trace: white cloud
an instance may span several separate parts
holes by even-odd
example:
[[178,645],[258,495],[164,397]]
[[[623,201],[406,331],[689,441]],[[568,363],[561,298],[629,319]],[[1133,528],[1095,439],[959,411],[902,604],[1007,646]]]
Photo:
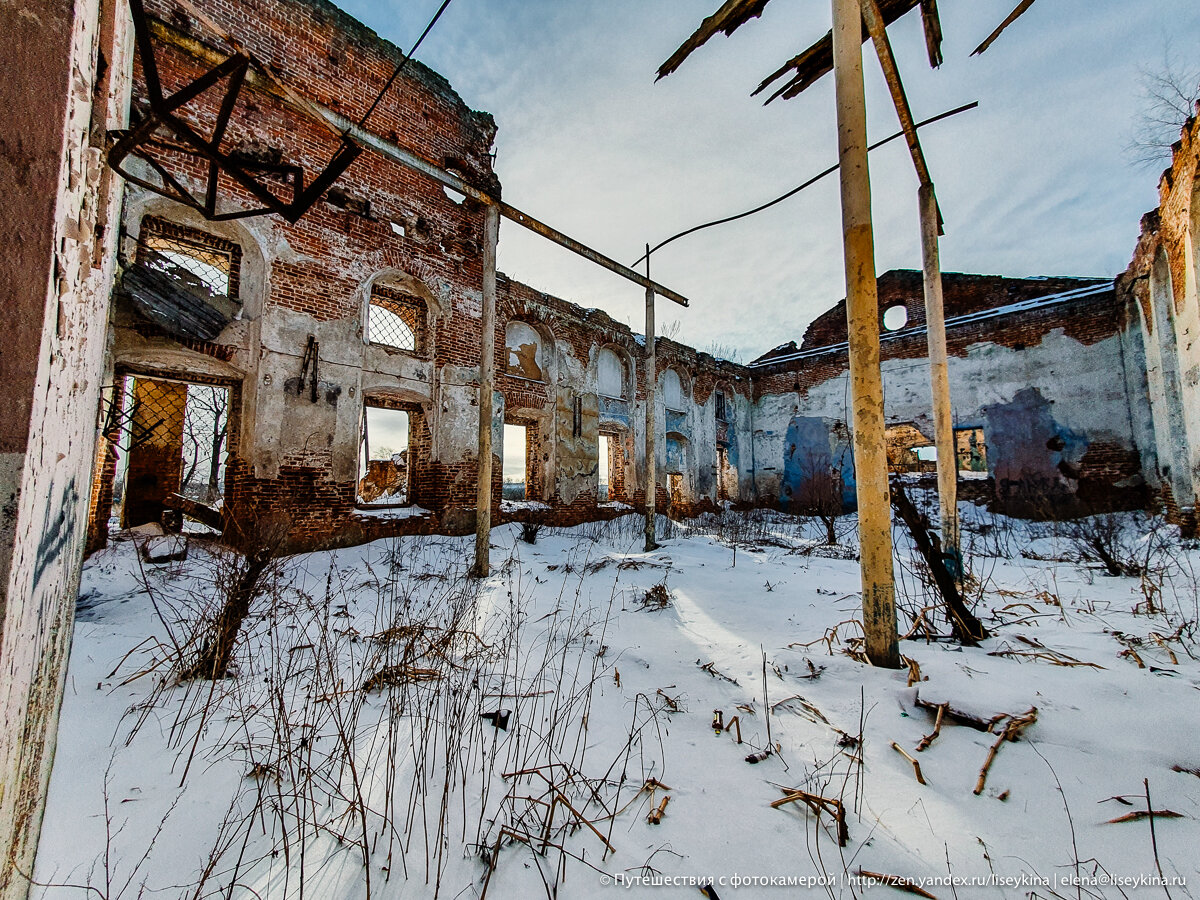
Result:
[[[675,231],[756,205],[807,179],[836,160],[832,85],[828,77],[797,99],[763,106],[748,94],[766,74],[828,30],[828,4],[777,0],[729,39],[719,34],[670,77],[655,85],[654,71],[718,1],[564,3],[559,0],[455,0],[417,55],[448,78],[469,105],[493,112],[499,125],[497,168],[509,202],[625,263]],[[1117,275],[1131,256],[1141,215],[1157,203],[1155,174],[1131,168],[1122,152],[1138,105],[1137,68],[1160,60],[1166,33],[1190,47],[1200,35],[1200,8],[1191,0],[1130,0],[1116,5],[1074,0],[1038,3],[980,58],[968,53],[1011,8],[1011,0],[942,3],[946,62],[939,71],[928,69],[918,15],[910,14],[891,29],[913,108],[921,118],[978,98],[980,109],[928,128],[923,139],[948,227],[941,251],[945,270],[1004,274]],[[837,180],[835,176],[764,214],[683,239],[654,257],[653,276],[693,300],[689,310],[664,309],[663,317],[683,319],[683,335],[697,345],[716,340],[740,347],[747,358],[803,333],[805,324],[840,299],[843,289]],[[500,266],[511,276],[583,305],[600,307],[639,327],[641,289],[507,223],[501,231]],[[872,156],[877,269],[920,266],[914,176],[903,143],[896,142]],[[409,46],[438,4],[342,2],[344,7],[402,46]],[[898,126],[869,44],[864,49],[871,137],[882,137]]]

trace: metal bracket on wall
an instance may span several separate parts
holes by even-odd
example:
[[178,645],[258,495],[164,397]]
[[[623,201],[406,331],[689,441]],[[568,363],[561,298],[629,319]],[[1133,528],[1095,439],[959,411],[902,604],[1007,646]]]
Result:
[[307,343],[301,364],[300,380],[297,389],[298,397],[303,391],[311,367],[310,401],[315,404],[318,399],[318,377],[319,343],[311,333],[307,339]]
[[[168,96],[164,93],[152,40],[152,25],[141,0],[129,0],[137,51],[144,75],[148,109],[140,110],[142,118],[128,130],[109,132],[116,140],[108,155],[109,165],[126,180],[195,209],[210,220],[219,221],[276,213],[292,223],[298,221],[363,151],[360,146],[313,110],[309,116],[329,131],[338,144],[328,164],[306,185],[304,167],[284,162],[282,156],[265,160],[248,158],[246,154],[221,148],[247,76],[272,83],[301,106],[308,106],[274,76],[268,67],[190,4],[182,0],[183,7],[235,50],[220,64]],[[210,137],[206,137],[182,116],[188,103],[224,82],[224,90]],[[263,205],[256,208],[218,211],[218,193],[223,175]],[[174,174],[196,166],[207,171],[203,192],[194,193]],[[132,172],[124,166],[130,157],[141,161],[156,174],[158,182]],[[285,190],[273,189],[266,180],[285,186]]]

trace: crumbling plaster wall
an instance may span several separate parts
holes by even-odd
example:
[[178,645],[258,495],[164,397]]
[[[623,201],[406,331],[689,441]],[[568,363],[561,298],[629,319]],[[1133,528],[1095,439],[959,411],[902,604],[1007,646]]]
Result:
[[5,389],[0,400],[0,494],[3,498],[0,562],[0,899],[24,898],[30,885],[20,873],[31,873],[51,763],[82,556],[92,466],[120,184],[103,164],[106,130],[124,123],[129,49],[123,4],[85,0],[65,4],[23,0],[0,6],[0,26],[7,39],[5,76],[0,82],[0,181],[7,186],[0,201],[6,251],[0,261],[0,283],[7,329],[0,370]]
[[1159,179],[1159,207],[1142,217],[1140,237],[1128,269],[1117,280],[1118,291],[1136,322],[1145,360],[1153,432],[1158,446],[1157,472],[1171,510],[1192,519],[1200,483],[1200,275],[1197,260],[1200,255],[1200,184],[1197,179],[1200,162],[1200,124],[1194,116],[1182,125],[1179,141],[1173,145],[1171,163]]
[[[1103,504],[1116,493],[1125,506],[1139,503],[1143,487],[1139,449],[1145,444],[1144,421],[1134,412],[1141,404],[1136,389],[1141,360],[1132,346],[1122,304],[1111,291],[1060,304],[1005,314],[948,330],[950,380],[956,427],[983,427],[998,499],[1026,514],[1047,515],[1073,511],[1075,498],[1085,504]],[[756,369],[755,451],[758,494],[785,502],[798,481],[805,454],[796,440],[808,440],[812,418],[832,424],[847,422],[850,412],[845,350],[833,348],[828,352]],[[907,295],[881,291],[880,313],[900,301],[909,309],[909,325],[884,341],[882,366],[887,423],[912,423],[925,434],[933,434],[923,303],[917,282]],[[967,312],[988,310],[987,297],[972,294]],[[826,337],[845,336],[828,325],[833,309],[813,325],[831,328]],[[998,297],[993,288],[992,303],[1011,300],[1013,291],[1005,289]],[[962,307],[948,307],[948,316],[963,315]],[[831,438],[819,434],[820,454]]]
[[[270,215],[229,223],[212,223],[180,205],[133,189],[123,214],[122,262],[133,262],[141,220],[151,214],[235,241],[242,247],[241,315],[209,344],[173,341],[137,317],[127,303],[118,303],[108,370],[220,379],[241,385],[239,455],[228,462],[226,506],[231,516],[281,514],[291,519],[297,547],[332,540],[340,530],[354,540],[355,498],[363,398],[369,396],[419,405],[430,432],[429,453],[422,457],[423,500],[460,522],[473,509],[482,275],[482,209],[474,201],[459,202],[435,183],[368,151],[337,182],[338,191],[319,202],[294,226]],[[401,57],[400,51],[324,0],[247,0],[235,9],[202,2],[201,8],[272,65],[278,66],[289,86],[333,111],[357,117],[370,103]],[[489,154],[495,131],[490,115],[470,111],[443,78],[414,61],[374,112],[368,126],[386,140],[413,147],[490,193],[499,193]],[[231,130],[231,140],[250,149],[275,149],[314,172],[326,162],[319,132],[268,86],[255,83],[247,119]],[[206,29],[170,0],[152,0],[159,65],[165,82],[176,85],[196,77],[220,57]],[[364,324],[374,284],[398,288],[424,301],[427,315],[425,344],[415,354],[365,343]],[[311,400],[311,374],[301,382],[302,361],[310,334],[319,346],[317,400]],[[201,95],[199,116],[211,115],[218,98]],[[235,191],[230,201],[252,205]]]
[[[505,400],[506,417],[542,423],[544,498],[556,507],[548,516],[555,521],[574,521],[594,514],[598,498],[598,437],[603,432],[619,441],[626,466],[623,472],[624,503],[645,503],[644,467],[645,406],[647,399],[644,338],[599,310],[582,308],[500,276],[497,324],[497,385]],[[722,440],[730,446],[730,464],[737,469],[738,502],[753,502],[752,456],[747,448],[751,424],[750,382],[745,369],[660,337],[657,347],[658,381],[655,410],[657,428],[658,496],[665,507],[668,468],[677,462],[668,456],[668,434],[684,438],[688,451],[682,458],[688,505],[696,506],[717,501],[717,429],[714,386],[724,384],[729,421]],[[506,374],[505,327],[510,320],[530,324],[542,336],[550,361],[543,382]],[[614,351],[625,370],[620,398],[601,392],[601,350]],[[686,383],[682,410],[668,410],[661,386],[663,374],[673,367]],[[576,435],[576,399],[579,403],[580,433]]]

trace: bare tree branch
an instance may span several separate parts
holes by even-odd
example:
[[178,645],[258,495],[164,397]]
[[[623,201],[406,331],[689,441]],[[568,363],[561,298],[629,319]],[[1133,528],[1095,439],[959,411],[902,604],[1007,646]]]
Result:
[[1140,109],[1133,124],[1131,138],[1125,149],[1128,156],[1135,165],[1147,168],[1171,161],[1172,146],[1179,138],[1180,130],[1190,118],[1196,114],[1196,105],[1200,98],[1200,66],[1183,61],[1169,38],[1164,41],[1162,62],[1157,67],[1139,66],[1140,98]]

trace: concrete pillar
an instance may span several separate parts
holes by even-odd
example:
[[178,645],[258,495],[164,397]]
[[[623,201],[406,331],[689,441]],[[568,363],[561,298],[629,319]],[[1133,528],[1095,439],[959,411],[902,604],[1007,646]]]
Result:
[[861,46],[863,21],[859,0],[833,0],[833,46],[846,280],[850,375],[861,558],[863,617],[867,655],[874,665],[896,668],[900,665],[895,611],[892,560],[891,525],[879,337],[879,315],[874,259]]
[[[655,293],[653,287],[647,286],[645,297],[646,386],[645,465],[645,551],[649,552],[657,548],[655,523],[657,478],[656,473],[656,431],[655,412],[657,390],[655,332]],[[650,265],[649,248],[647,244],[646,277],[650,278]]]
[[476,545],[473,572],[477,577],[486,577],[490,570],[490,541],[493,459],[492,437],[495,412],[494,407],[496,304],[496,261],[499,221],[499,208],[494,203],[486,205],[483,253],[483,294],[481,356],[479,386],[478,475],[476,513]]
[[926,182],[919,187],[924,288],[932,402],[937,460],[938,491],[940,507],[942,550],[956,577],[961,575],[962,569],[957,508],[957,455],[950,394],[938,236],[938,209],[935,191],[931,182]]

